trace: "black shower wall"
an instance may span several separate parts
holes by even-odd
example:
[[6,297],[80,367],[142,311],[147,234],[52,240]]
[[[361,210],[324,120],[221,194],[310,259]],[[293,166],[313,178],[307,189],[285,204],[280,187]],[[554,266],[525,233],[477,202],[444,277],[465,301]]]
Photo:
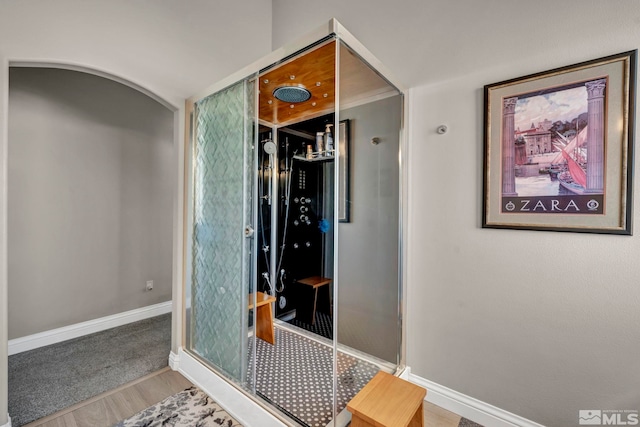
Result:
[[[333,189],[325,189],[325,178],[330,160],[319,162],[309,162],[293,157],[306,154],[306,148],[313,140],[279,131],[278,140],[278,167],[279,171],[278,198],[278,245],[272,245],[270,240],[271,226],[271,206],[261,197],[259,203],[258,228],[258,290],[271,293],[275,289],[277,298],[275,310],[276,317],[291,315],[296,308],[298,313],[307,309],[310,301],[309,289],[295,282],[313,276],[322,276],[326,262],[324,246],[327,236],[332,239],[332,228],[323,234],[318,226],[323,217],[327,194],[333,195]],[[268,156],[261,153],[259,159],[259,197],[268,194]],[[320,120],[318,119],[296,125],[296,130],[312,134],[325,128],[323,123],[333,119],[332,115]],[[268,261],[271,251],[277,251],[277,262],[276,281],[270,285],[262,275],[269,270]],[[266,132],[260,135],[263,142],[270,135]],[[264,246],[269,246],[266,258]]]

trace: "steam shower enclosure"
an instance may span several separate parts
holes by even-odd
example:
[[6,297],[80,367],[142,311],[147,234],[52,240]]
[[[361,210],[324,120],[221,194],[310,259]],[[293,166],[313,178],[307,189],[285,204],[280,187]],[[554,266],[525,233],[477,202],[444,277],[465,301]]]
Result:
[[[184,323],[180,370],[206,390],[209,377],[228,388],[219,397],[214,390],[207,391],[241,421],[249,425],[345,426],[350,420],[345,404],[380,370],[398,374],[404,367],[402,279],[402,162],[404,95],[372,55],[334,19],[301,42],[278,51],[187,101],[186,149]],[[269,421],[256,415],[230,398],[228,394],[239,393],[269,413]]]

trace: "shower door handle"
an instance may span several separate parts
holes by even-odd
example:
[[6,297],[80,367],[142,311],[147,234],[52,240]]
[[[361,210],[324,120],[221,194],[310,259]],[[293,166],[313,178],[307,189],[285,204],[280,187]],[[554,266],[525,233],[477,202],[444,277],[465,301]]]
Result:
[[254,234],[254,229],[249,225],[248,224],[245,228],[245,232],[244,230],[245,236],[247,238],[252,238]]

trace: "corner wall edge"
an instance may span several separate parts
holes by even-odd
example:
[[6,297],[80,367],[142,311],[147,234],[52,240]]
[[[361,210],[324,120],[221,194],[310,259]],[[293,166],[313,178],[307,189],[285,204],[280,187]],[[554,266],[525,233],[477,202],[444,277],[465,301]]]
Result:
[[178,353],[174,353],[172,350],[169,355],[168,364],[171,369],[175,371],[179,371],[180,363],[180,357]]

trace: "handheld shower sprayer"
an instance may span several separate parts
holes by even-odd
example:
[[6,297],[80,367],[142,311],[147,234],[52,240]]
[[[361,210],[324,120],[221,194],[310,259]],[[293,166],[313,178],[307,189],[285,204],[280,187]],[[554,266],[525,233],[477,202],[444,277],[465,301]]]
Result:
[[281,269],[279,273],[279,277],[280,287],[276,289],[278,293],[283,291],[285,286],[284,282],[285,272],[286,274],[285,269]]
[[[269,140],[264,143],[264,151],[271,156],[276,152],[276,145],[273,141]],[[270,157],[270,162],[271,164],[272,163],[272,159]],[[273,166],[270,164],[270,168],[271,167]]]
[[263,272],[262,275],[265,281],[268,286],[268,293],[273,296],[275,296],[275,293],[270,281],[269,274],[268,272]]
[[[272,174],[274,170],[274,156],[277,150],[277,146],[276,145],[271,138],[270,134],[269,137],[263,144],[263,148],[264,152],[268,154],[268,166],[267,168],[270,172]],[[268,202],[269,205],[271,205],[272,195],[273,191],[272,184],[271,180],[269,180],[267,195],[263,196]]]

